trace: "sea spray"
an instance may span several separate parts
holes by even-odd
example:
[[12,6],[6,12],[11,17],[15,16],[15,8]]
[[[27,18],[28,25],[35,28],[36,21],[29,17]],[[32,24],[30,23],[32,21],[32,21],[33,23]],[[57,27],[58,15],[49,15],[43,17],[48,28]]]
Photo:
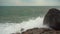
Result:
[[[20,32],[20,33],[27,30],[27,29],[38,28],[47,28],[47,26],[45,25],[43,25],[43,19],[45,18],[37,17],[37,18],[33,20],[34,19],[29,19],[29,21],[24,21],[21,23],[12,23],[4,24],[8,26],[4,27],[0,33],[1,34],[9,34],[13,33]],[[21,29],[22,29],[22,30],[21,31]]]

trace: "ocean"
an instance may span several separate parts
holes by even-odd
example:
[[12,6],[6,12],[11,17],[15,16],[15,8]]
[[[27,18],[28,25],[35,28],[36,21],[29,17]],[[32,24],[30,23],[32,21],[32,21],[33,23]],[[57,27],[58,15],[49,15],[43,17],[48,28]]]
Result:
[[[27,30],[28,29],[34,28],[38,28],[49,27],[45,25],[43,25],[43,20],[45,15],[48,11],[49,9],[54,8],[60,9],[60,6],[0,6],[0,34],[9,34],[17,32],[22,32]],[[23,31],[20,30],[23,29]]]

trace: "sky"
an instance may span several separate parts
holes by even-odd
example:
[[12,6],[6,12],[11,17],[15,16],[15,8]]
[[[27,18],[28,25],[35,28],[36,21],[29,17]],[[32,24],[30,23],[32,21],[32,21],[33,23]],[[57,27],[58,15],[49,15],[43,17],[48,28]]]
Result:
[[60,6],[60,0],[0,0],[0,6]]

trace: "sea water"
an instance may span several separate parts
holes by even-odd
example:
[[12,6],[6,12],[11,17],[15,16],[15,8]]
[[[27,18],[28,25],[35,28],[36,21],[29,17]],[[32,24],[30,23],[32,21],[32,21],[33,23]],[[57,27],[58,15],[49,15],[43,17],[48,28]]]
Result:
[[[28,29],[34,28],[38,28],[47,27],[43,25],[43,18],[37,17],[35,20],[31,19],[27,20],[29,21],[24,21],[20,23],[10,23],[0,24],[0,34],[9,34],[13,33],[20,32],[20,33],[27,30]],[[23,31],[20,30],[23,29]]]
[[[20,33],[27,30],[27,29],[36,28],[47,28],[49,26],[43,25],[44,16],[50,8],[58,8],[59,10],[60,7],[58,6],[0,6],[0,34],[9,34],[13,33],[20,32]],[[24,30],[21,30],[22,29]]]

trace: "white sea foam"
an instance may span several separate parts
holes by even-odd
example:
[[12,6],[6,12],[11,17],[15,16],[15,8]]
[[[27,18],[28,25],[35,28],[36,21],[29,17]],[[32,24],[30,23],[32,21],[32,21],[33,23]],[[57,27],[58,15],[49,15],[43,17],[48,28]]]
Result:
[[[0,34],[9,34],[17,32],[21,32],[20,33],[27,30],[27,29],[36,28],[45,28],[46,27],[47,29],[47,26],[43,25],[43,18],[37,17],[35,20],[31,19],[28,20],[30,21],[24,21],[21,23],[10,23],[2,24],[4,25],[0,27]],[[20,30],[23,29],[22,31]],[[1,24],[0,23],[0,25],[1,25]]]

